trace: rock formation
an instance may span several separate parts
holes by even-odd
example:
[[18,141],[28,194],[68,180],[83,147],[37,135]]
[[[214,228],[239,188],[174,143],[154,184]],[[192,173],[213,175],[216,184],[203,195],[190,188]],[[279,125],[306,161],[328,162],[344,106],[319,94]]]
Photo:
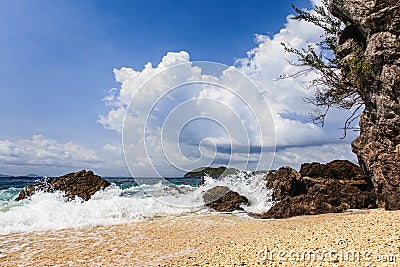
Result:
[[232,191],[227,187],[223,186],[217,186],[204,192],[203,197],[206,206],[210,207],[217,211],[222,212],[230,212],[236,210],[243,210],[242,205],[248,205],[248,199],[241,195],[236,192]]
[[15,200],[18,201],[24,199],[33,195],[38,191],[50,192],[59,191],[63,191],[68,199],[74,199],[76,195],[86,201],[90,199],[93,194],[100,190],[105,188],[111,184],[99,176],[94,175],[92,171],[81,170],[81,171],[74,173],[70,173],[56,178],[52,178],[46,181],[42,182],[38,182],[32,185],[25,187],[19,194]]
[[[342,77],[359,89],[358,93],[365,105],[360,121],[360,136],[352,144],[353,151],[358,157],[359,163],[363,170],[373,182],[378,199],[378,205],[389,210],[400,210],[400,71],[400,2],[396,0],[331,0],[329,6],[331,13],[348,25],[339,36],[337,52],[335,51],[342,73]],[[368,73],[364,76],[352,77],[354,74],[347,64],[356,54],[359,60],[366,60],[366,66],[371,66],[372,73]]]
[[300,172],[301,177],[304,177],[303,180],[307,180],[307,184],[308,186],[312,185],[313,178],[323,179],[331,179],[340,180],[342,183],[351,185],[356,187],[363,191],[369,191],[373,190],[373,185],[371,180],[365,175],[360,167],[353,163],[349,161],[345,160],[335,160],[324,165],[320,163],[315,162],[311,163],[305,163],[301,165]]
[[289,167],[282,167],[275,173],[271,173],[266,176],[266,186],[274,189],[273,197],[275,201],[279,201],[272,208],[265,213],[255,216],[261,218],[287,218],[292,216],[342,212],[348,209],[376,208],[376,197],[368,180],[363,175],[360,167],[348,161],[340,160],[336,160],[327,164],[313,163],[308,163],[302,164],[300,173]]
[[292,197],[300,195],[306,193],[305,183],[302,181],[300,173],[289,167],[282,167],[276,173],[270,172],[266,177],[266,184],[267,188],[274,188],[274,191],[272,195],[275,201],[280,201],[287,197],[287,196]]

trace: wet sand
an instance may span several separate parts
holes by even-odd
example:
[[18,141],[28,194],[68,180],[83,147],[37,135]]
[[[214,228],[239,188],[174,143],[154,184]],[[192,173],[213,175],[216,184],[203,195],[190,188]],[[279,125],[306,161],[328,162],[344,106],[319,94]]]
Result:
[[0,236],[0,266],[212,266],[400,266],[400,211],[369,210],[371,211],[355,211],[342,214],[330,214],[314,216],[305,216],[282,220],[261,220],[230,214],[219,214],[158,218],[151,221],[118,225],[96,227],[84,229],[67,229],[55,231],[10,234]]

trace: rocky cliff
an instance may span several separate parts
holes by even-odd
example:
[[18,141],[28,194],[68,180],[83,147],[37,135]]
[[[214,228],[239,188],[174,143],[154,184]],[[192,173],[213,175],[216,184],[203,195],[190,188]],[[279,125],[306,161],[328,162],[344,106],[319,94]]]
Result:
[[[338,47],[336,54],[344,78],[353,83],[359,89],[358,93],[365,104],[365,108],[360,118],[360,135],[352,144],[353,151],[358,157],[360,165],[373,182],[378,199],[378,206],[391,210],[400,209],[400,93],[399,89],[400,81],[400,41],[399,37],[400,27],[400,0],[331,0],[328,5],[332,14],[345,22],[347,26],[339,36]],[[359,72],[354,71],[354,67],[362,68]],[[352,65],[348,62],[358,63]]]

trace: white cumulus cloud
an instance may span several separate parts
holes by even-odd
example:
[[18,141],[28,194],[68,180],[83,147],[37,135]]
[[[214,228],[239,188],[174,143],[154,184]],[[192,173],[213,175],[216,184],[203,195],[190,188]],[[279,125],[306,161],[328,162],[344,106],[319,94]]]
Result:
[[[182,171],[203,165],[231,163],[233,167],[241,167],[243,162],[255,163],[261,161],[259,168],[268,168],[267,160],[259,157],[261,150],[267,148],[268,152],[276,143],[277,150],[274,164],[297,166],[302,162],[313,160],[325,161],[329,159],[340,158],[354,159],[348,141],[356,135],[351,134],[349,139],[339,141],[342,124],[346,114],[334,111],[327,118],[327,127],[323,128],[309,122],[309,113],[313,107],[303,101],[304,97],[312,96],[313,92],[307,88],[306,83],[316,77],[317,73],[310,73],[306,76],[294,78],[279,79],[281,74],[290,74],[298,71],[297,67],[289,64],[288,60],[294,60],[295,56],[286,53],[280,43],[285,43],[296,48],[305,47],[319,42],[323,31],[309,22],[291,20],[289,15],[286,24],[277,34],[270,36],[260,34],[255,36],[256,47],[247,52],[247,56],[236,60],[235,65],[220,69],[190,61],[190,54],[184,51],[167,53],[156,67],[148,62],[141,71],[126,67],[114,70],[115,80],[120,83],[120,89],[113,88],[105,99],[106,104],[112,107],[109,113],[101,116],[98,121],[106,128],[124,133],[124,148],[129,166],[135,169],[150,167],[156,165],[157,170]],[[255,93],[249,89],[249,84],[242,74],[246,75],[257,86],[259,91]],[[205,84],[190,84],[195,81],[201,81]],[[265,127],[271,131],[259,129]],[[275,132],[275,139],[270,135]]]
[[92,168],[98,166],[101,161],[100,157],[92,150],[72,142],[60,143],[55,140],[49,139],[41,135],[35,135],[30,139],[23,139],[12,142],[8,140],[0,140],[0,168],[3,170],[10,170],[12,174],[15,172],[12,168],[19,168],[23,166],[29,166],[32,171],[37,170],[42,171],[48,168]]
[[[343,117],[334,112],[332,117],[328,117],[329,127],[322,128],[308,121],[308,115],[312,107],[304,103],[303,98],[312,95],[313,91],[307,90],[306,83],[315,77],[315,73],[296,78],[278,79],[282,73],[290,74],[299,70],[287,62],[295,57],[286,53],[281,44],[283,42],[297,48],[317,43],[323,33],[319,28],[307,22],[290,20],[288,16],[284,29],[273,36],[256,35],[256,47],[250,50],[245,58],[238,59],[235,65],[219,71],[213,71],[206,65],[192,63],[189,54],[184,51],[167,53],[155,68],[148,62],[141,71],[125,67],[114,71],[116,80],[121,84],[119,90],[113,89],[105,100],[112,108],[109,113],[100,117],[99,122],[105,127],[120,132],[124,129],[126,143],[124,148],[130,166],[139,167],[157,165],[158,170],[174,167],[179,171],[214,163],[230,163],[237,167],[243,162],[258,162],[261,147],[272,147],[275,140],[278,148],[275,163],[296,166],[303,160],[324,160],[328,158],[351,158],[350,145],[345,142],[339,142]],[[261,123],[274,128],[276,140],[258,128]],[[242,73],[249,77],[259,89],[258,94],[250,91],[248,81],[237,73]],[[274,124],[271,119],[267,119],[269,110],[264,101],[268,102]],[[202,81],[207,84],[186,85],[194,81]],[[167,69],[180,64],[184,64],[177,68]],[[253,115],[265,113],[265,116]],[[323,152],[330,156],[323,157]],[[200,120],[201,116],[208,120]],[[189,120],[194,117],[199,120]],[[214,83],[222,86],[213,86]]]
[[100,174],[113,176],[117,174],[129,175],[126,171],[126,165],[123,156],[122,150],[120,145],[106,144],[103,147],[95,149],[79,144],[72,142],[67,142],[63,143],[46,137],[42,135],[34,135],[29,139],[21,139],[13,142],[9,140],[0,140],[0,169],[3,174],[22,175],[27,174],[27,170],[42,175],[54,176],[61,175],[68,172],[84,169],[90,169]]

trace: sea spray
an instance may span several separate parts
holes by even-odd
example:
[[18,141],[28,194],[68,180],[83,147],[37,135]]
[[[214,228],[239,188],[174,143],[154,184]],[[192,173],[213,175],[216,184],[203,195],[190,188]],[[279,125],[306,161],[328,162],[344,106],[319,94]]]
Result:
[[125,184],[122,188],[114,184],[102,191],[97,192],[90,200],[86,201],[76,198],[68,202],[62,192],[49,193],[39,192],[30,198],[17,202],[13,201],[18,191],[14,188],[5,189],[0,192],[2,199],[0,203],[0,234],[6,234],[14,232],[20,232],[89,227],[100,225],[107,225],[148,220],[160,216],[194,215],[212,212],[203,206],[202,193],[218,185],[226,186],[249,199],[250,205],[242,208],[246,211],[257,213],[267,211],[273,204],[271,195],[272,191],[266,188],[262,174],[252,175],[246,172],[241,172],[219,179],[213,179],[209,177],[204,177],[204,184],[198,187],[192,185],[174,184],[166,181],[161,181],[154,184],[149,183],[138,186],[136,183],[129,186]]
[[272,189],[266,188],[265,178],[264,180],[265,174],[258,174],[252,175],[251,172],[241,171],[233,175],[229,175],[221,179],[214,179],[210,177],[204,177],[203,191],[210,189],[216,186],[227,186],[232,190],[246,197],[249,201],[249,206],[243,206],[243,209],[248,212],[257,213],[261,213],[266,211],[270,209],[274,204],[272,196]]

